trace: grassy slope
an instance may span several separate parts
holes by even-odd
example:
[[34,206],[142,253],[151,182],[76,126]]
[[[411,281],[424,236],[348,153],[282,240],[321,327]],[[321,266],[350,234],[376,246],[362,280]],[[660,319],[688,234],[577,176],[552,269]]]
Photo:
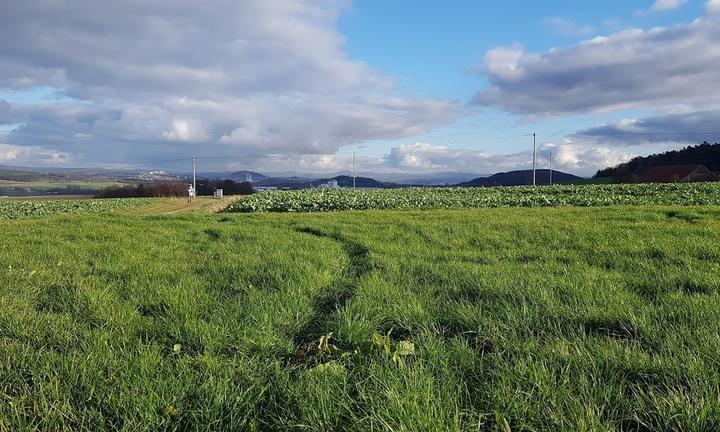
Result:
[[[720,334],[720,208],[497,209],[411,212],[374,211],[327,214],[260,214],[159,216],[82,215],[1,221],[0,270],[0,430],[200,429],[423,430],[491,430],[506,424],[514,430],[713,430],[720,426]],[[320,343],[321,336],[333,332],[328,343]]]

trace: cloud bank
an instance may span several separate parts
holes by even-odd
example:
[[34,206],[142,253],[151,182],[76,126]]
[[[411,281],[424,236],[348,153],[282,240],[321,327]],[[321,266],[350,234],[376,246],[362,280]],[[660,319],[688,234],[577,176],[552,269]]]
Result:
[[495,107],[518,114],[533,115],[565,115],[632,108],[643,108],[674,105],[706,106],[717,103],[707,93],[720,87],[720,74],[715,73],[720,66],[720,20],[713,14],[690,23],[671,28],[633,29],[587,40],[566,48],[552,49],[539,54],[527,53],[521,45],[499,47],[488,51],[485,57],[485,72],[489,80],[489,86],[477,93],[474,99],[476,104]]
[[639,119],[627,119],[601,126],[580,131],[573,135],[575,139],[601,143],[618,146],[628,146],[659,143],[671,143],[696,144],[704,141],[720,143],[720,110],[710,110],[708,111],[697,111],[670,113]]
[[[720,66],[720,0],[711,0],[706,3],[706,15],[688,23],[669,28],[633,29],[616,32],[607,36],[591,38],[565,48],[555,48],[539,53],[529,53],[519,44],[490,49],[485,56],[485,73],[489,84],[475,95],[474,104],[496,108],[522,116],[525,120],[536,121],[549,117],[566,117],[595,113],[609,113],[630,109],[640,112],[637,118],[629,118],[569,134],[558,148],[566,166],[581,169],[595,163],[600,167],[621,162],[618,158],[629,157],[653,147],[663,150],[709,141],[720,142],[720,103],[715,96],[720,86],[720,75],[716,73]],[[657,0],[653,6],[653,10],[669,10],[681,7],[685,2],[681,0]]]
[[89,163],[162,159],[196,153],[258,155],[274,152],[302,155],[334,152],[342,146],[371,139],[389,139],[416,135],[457,118],[461,110],[453,101],[421,99],[396,92],[392,78],[346,56],[343,39],[335,25],[345,2],[330,0],[216,0],[200,3],[189,0],[161,0],[149,2],[136,0],[53,2],[30,0],[4,4],[0,20],[0,90],[29,91],[40,87],[56,89],[61,98],[54,102],[20,103],[0,99],[0,125],[18,125],[0,141],[14,148],[41,148],[66,153],[71,160]]

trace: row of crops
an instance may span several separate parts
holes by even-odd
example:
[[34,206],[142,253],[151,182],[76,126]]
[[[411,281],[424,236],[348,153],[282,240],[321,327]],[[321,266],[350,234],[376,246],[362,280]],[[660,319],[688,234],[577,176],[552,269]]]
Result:
[[100,213],[123,209],[143,204],[148,199],[141,199],[131,198],[129,199],[107,199],[103,200],[99,199],[89,200],[40,200],[32,201],[0,200],[0,219],[12,219],[37,216],[44,216],[56,214],[85,213]]
[[564,185],[533,187],[529,186],[480,188],[415,188],[384,190],[314,189],[295,191],[278,191],[255,194],[230,206],[226,211],[233,212],[317,212],[376,209],[421,209],[567,206],[652,205],[720,205],[720,183],[680,183],[674,184],[621,184],[599,185]]

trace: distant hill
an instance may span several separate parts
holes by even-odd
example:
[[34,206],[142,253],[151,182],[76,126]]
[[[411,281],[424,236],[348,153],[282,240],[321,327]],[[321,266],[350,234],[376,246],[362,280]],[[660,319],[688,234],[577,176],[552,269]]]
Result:
[[[519,170],[514,171],[499,173],[486,177],[480,177],[466,182],[460,183],[456,186],[467,187],[490,186],[513,186],[528,185],[532,184],[532,170]],[[552,179],[553,183],[580,183],[586,180],[582,178],[565,172],[554,170],[552,172]],[[541,185],[550,183],[550,170],[544,169],[536,170],[536,184]]]
[[[356,177],[355,182],[356,187],[361,188],[392,188],[403,187],[407,185],[400,185],[395,183],[383,182],[367,177]],[[346,188],[353,186],[353,176],[341,175],[327,179],[322,179],[311,182],[312,187],[316,187],[329,181],[334,180],[338,182],[338,186]]]
[[136,174],[132,171],[117,169],[89,168],[69,168],[47,167],[34,167],[22,166],[0,165],[0,180],[4,180],[24,182],[39,181],[59,182],[78,181],[119,180],[130,178]]
[[[286,189],[300,189],[315,188],[332,180],[337,181],[339,187],[350,188],[353,184],[353,180],[352,176],[342,175],[333,177],[318,179],[310,179],[299,177],[289,177],[285,178],[275,177],[271,177],[255,182],[255,186],[270,187],[274,187]],[[367,177],[356,177],[356,187],[361,188],[390,188],[405,187],[408,185],[402,185],[395,183],[383,182]]]
[[[408,185],[438,186],[453,185],[463,182],[466,182],[478,177],[486,176],[480,173],[473,173],[475,174],[456,172],[438,172],[436,173],[419,174],[415,173],[398,173],[370,175],[369,177],[379,178],[383,181]],[[362,175],[369,176],[364,174]]]
[[628,162],[600,170],[596,173],[595,178],[612,178],[617,181],[629,181],[636,172],[646,168],[660,166],[692,165],[697,164],[703,165],[709,170],[716,173],[720,172],[720,144],[712,144],[705,142],[703,144],[695,146],[689,146],[680,150],[674,150],[642,157],[635,157]]
[[48,181],[53,180],[51,176],[47,174],[43,174],[35,172],[25,170],[5,168],[0,167],[0,180],[4,181],[17,182],[44,181]]
[[242,171],[237,171],[230,174],[230,179],[238,181],[246,181],[249,177],[254,181],[258,181],[263,180],[268,178],[268,177],[260,173],[252,171],[244,170],[240,170]]
[[289,177],[266,177],[262,179],[254,179],[253,183],[255,186],[284,188],[295,189],[302,189],[312,187],[311,183],[318,180],[317,179],[302,177],[291,176]]
[[[371,178],[381,182],[406,185],[454,185],[458,183],[470,180],[485,174],[479,173],[449,172],[415,173],[416,172],[389,172],[357,171],[356,176]],[[329,179],[341,176],[351,176],[353,172],[346,170],[342,171],[319,174],[315,173],[291,172],[269,172],[264,174],[268,179],[293,178],[297,179],[300,178],[310,181],[322,179]]]

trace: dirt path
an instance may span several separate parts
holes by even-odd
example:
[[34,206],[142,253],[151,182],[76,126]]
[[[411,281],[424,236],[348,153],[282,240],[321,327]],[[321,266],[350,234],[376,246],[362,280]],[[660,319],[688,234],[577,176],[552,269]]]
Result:
[[177,214],[194,213],[216,213],[224,209],[231,204],[242,197],[237,196],[230,196],[218,200],[210,197],[197,197],[189,204],[186,198],[159,198],[154,202],[128,211],[128,214],[138,216]]

